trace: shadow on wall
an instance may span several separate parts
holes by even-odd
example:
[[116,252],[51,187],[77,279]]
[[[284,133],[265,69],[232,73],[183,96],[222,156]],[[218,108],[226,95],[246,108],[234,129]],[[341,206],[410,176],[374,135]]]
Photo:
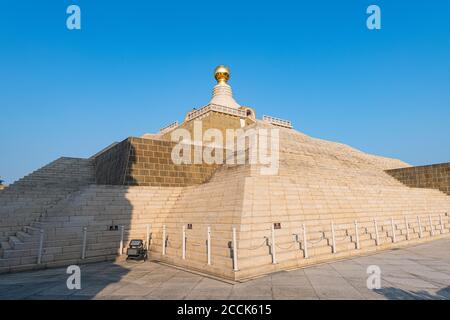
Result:
[[[101,250],[101,244],[104,244],[106,250],[112,250],[112,252],[119,253],[121,234],[121,226],[124,226],[122,257],[125,259],[128,245],[132,239],[137,239],[146,240],[144,235],[137,236],[132,230],[134,206],[129,197],[132,192],[132,187],[139,184],[129,173],[137,159],[131,155],[135,155],[135,148],[129,140],[125,140],[116,150],[106,156],[109,158],[106,167],[107,173],[102,177],[107,180],[103,182],[106,194],[113,195],[111,202],[105,206],[104,212],[98,212],[95,219],[96,223],[103,222],[106,232],[102,233],[103,239],[98,238],[99,248]],[[115,284],[121,282],[123,278],[130,272],[129,268],[118,265],[113,262],[106,262],[97,264],[88,264],[81,267],[82,273],[87,274],[83,278],[82,282],[90,284],[86,288],[79,291],[75,289],[75,296],[81,299],[92,299],[99,295],[108,295],[116,291]],[[130,268],[133,268],[134,262],[130,262]],[[113,228],[113,230],[108,231],[108,228]],[[105,162],[101,165],[105,166]],[[89,256],[89,249],[87,253]]]
[[375,292],[386,297],[387,299],[392,300],[446,300],[450,299],[450,286],[442,289],[433,294],[429,292],[423,290],[419,291],[409,291],[398,288],[391,287],[379,289],[374,289]]
[[[80,172],[87,164],[77,167],[79,159],[73,164],[71,159],[64,160],[70,162],[65,166],[41,170],[40,176],[58,184],[55,192],[59,190],[59,185],[78,186],[75,190],[61,198],[57,203],[47,206],[37,218],[31,216],[31,210],[22,210],[27,221],[21,221],[17,228],[32,227],[26,229],[34,232],[29,233],[20,231],[22,238],[16,241],[19,246],[10,248],[4,257],[5,249],[0,252],[0,267],[11,270],[22,265],[35,265],[41,256],[41,265],[50,269],[27,273],[8,273],[0,275],[0,299],[16,298],[21,299],[37,295],[51,295],[55,298],[69,295],[72,291],[67,288],[66,281],[69,276],[61,265],[80,265],[81,269],[98,268],[98,272],[88,273],[87,277],[94,277],[84,297],[88,299],[94,297],[112,284],[118,282],[129,273],[129,266],[117,265],[110,261],[115,259],[119,251],[121,235],[121,226],[124,226],[123,251],[125,253],[130,240],[137,239],[146,240],[146,224],[151,223],[155,212],[155,203],[164,205],[163,198],[153,201],[153,191],[148,187],[143,190],[132,186],[139,185],[131,171],[153,169],[141,166],[150,164],[139,162],[137,154],[140,150],[136,150],[129,138],[94,157],[85,161],[95,165],[96,184],[91,178],[93,173],[87,173],[89,180],[79,182]],[[5,214],[12,214],[17,202],[21,201],[28,204],[35,200],[24,201],[20,198],[13,198],[10,210],[3,205]],[[39,235],[34,231],[37,227],[44,230],[42,254],[38,254]],[[41,274],[48,275],[41,278],[38,288],[32,279],[24,283],[22,277],[37,276]],[[25,253],[17,248],[30,248],[31,253]],[[86,234],[86,250],[83,252],[83,242]],[[4,227],[4,221],[0,221],[0,227]],[[104,263],[88,264],[98,261]],[[66,167],[74,169],[64,171]],[[66,179],[61,182],[61,175]],[[139,201],[133,201],[137,196]],[[82,252],[86,253],[84,258]]]
[[[82,272],[82,282],[88,280],[90,284],[83,292],[82,299],[90,299],[102,292],[117,289],[114,285],[129,274],[131,265],[117,265],[111,262],[118,255],[121,236],[121,226],[124,226],[123,251],[125,253],[130,240],[136,239],[146,240],[146,224],[152,224],[152,229],[156,231],[153,219],[157,213],[166,212],[160,209],[172,204],[165,199],[170,196],[172,189],[168,187],[168,193],[162,193],[160,186],[150,187],[152,181],[144,188],[135,187],[142,184],[140,178],[154,175],[151,171],[160,172],[170,158],[166,156],[159,156],[160,151],[170,155],[168,146],[152,142],[153,151],[148,149],[150,145],[137,138],[129,138],[111,147],[90,160],[95,166],[95,181],[84,184],[67,198],[48,210],[41,220],[37,221],[38,227],[44,229],[44,236],[42,256],[42,265],[51,268],[55,266],[80,265]],[[67,288],[66,282],[69,275],[64,267],[21,274],[12,274],[0,275],[0,299],[36,299],[40,298],[63,299],[75,292]],[[155,181],[159,183],[179,184],[202,181],[194,174],[197,168],[189,167],[181,173],[182,182],[172,181],[175,177],[160,174],[163,181]],[[25,257],[30,265],[37,262],[37,234],[31,234],[26,245],[32,245],[36,252]],[[23,281],[24,276],[39,277],[39,288],[32,279]],[[133,274],[133,282],[138,283],[142,274]],[[143,146],[134,147],[131,139],[137,139]],[[95,272],[87,272],[83,279],[83,270],[95,269]],[[212,167],[205,175],[213,172]],[[85,252],[85,259],[82,259],[82,252]],[[82,250],[86,242],[86,251]],[[102,261],[94,264],[86,263]],[[69,186],[73,181],[67,181]]]
[[[53,243],[51,237],[44,240],[44,256],[52,251],[63,238],[68,239],[79,245],[83,242],[82,228],[81,224],[87,225],[86,260],[105,261],[98,263],[86,263],[78,259],[71,264],[80,265],[82,290],[69,290],[66,282],[70,274],[66,273],[67,268],[50,269],[36,272],[35,276],[41,273],[50,274],[39,283],[43,290],[36,291],[36,284],[31,281],[21,285],[21,289],[17,288],[22,281],[21,277],[17,277],[17,282],[14,287],[13,274],[5,289],[4,294],[0,294],[0,299],[68,299],[72,296],[79,299],[91,299],[103,292],[113,292],[116,288],[115,284],[119,282],[130,272],[128,265],[124,266],[116,264],[112,260],[118,256],[122,235],[121,227],[124,226],[122,258],[125,258],[129,241],[133,239],[141,239],[145,241],[145,235],[141,232],[145,225],[136,232],[136,221],[133,221],[133,214],[136,210],[132,200],[134,187],[130,186],[138,183],[131,176],[127,176],[127,171],[133,164],[133,158],[128,155],[134,153],[133,145],[124,143],[114,150],[100,156],[103,162],[100,166],[102,178],[107,181],[98,182],[92,190],[81,194],[80,198],[75,199],[62,214],[68,216],[75,221],[79,220],[84,221],[70,225],[64,230],[60,230]],[[61,213],[48,213],[48,225],[50,226],[61,217]],[[61,247],[63,253],[70,250],[72,243],[65,242]],[[0,276],[0,287],[4,287],[5,281]],[[97,158],[93,162],[98,165]],[[74,209],[80,210],[74,214]],[[83,205],[77,209],[82,201]],[[77,250],[74,257],[79,254]],[[25,277],[32,275],[27,273]]]
[[[66,273],[66,268],[51,269],[37,272],[48,272],[51,277],[41,283],[43,290],[35,292],[34,283],[25,283],[20,292],[14,292],[14,286],[10,294],[0,295],[0,299],[11,297],[21,299],[92,299],[100,295],[109,295],[118,289],[116,284],[122,281],[134,266],[132,261],[124,266],[110,261],[119,255],[122,236],[121,226],[124,226],[122,256],[125,259],[129,241],[133,239],[141,239],[145,241],[145,236],[139,232],[134,231],[136,221],[133,221],[133,214],[136,209],[130,199],[133,195],[132,186],[138,183],[128,173],[129,168],[133,166],[133,158],[129,156],[134,153],[134,146],[126,140],[125,142],[100,155],[101,163],[98,158],[94,160],[96,166],[97,182],[94,193],[89,196],[86,206],[79,214],[89,216],[93,215],[93,221],[87,227],[86,259],[95,259],[104,255],[109,261],[83,264],[80,260],[81,278],[81,290],[70,290],[67,286],[67,280],[70,275]],[[99,173],[103,181],[98,181]],[[67,235],[71,230],[67,229]],[[20,277],[17,282],[21,282]]]

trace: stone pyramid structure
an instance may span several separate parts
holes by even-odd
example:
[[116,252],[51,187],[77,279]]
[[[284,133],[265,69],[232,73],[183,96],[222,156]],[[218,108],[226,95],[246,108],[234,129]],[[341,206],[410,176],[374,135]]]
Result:
[[[128,138],[105,149],[89,159],[61,158],[0,191],[0,272],[6,272],[124,258],[125,249],[131,239],[143,239],[148,247],[150,259],[228,279],[240,281],[272,272],[438,239],[450,235],[450,196],[437,189],[407,186],[398,177],[402,169],[410,172],[412,167],[399,160],[370,155],[343,144],[316,139],[294,130],[289,121],[266,116],[257,121],[254,109],[241,106],[232,98],[228,83],[229,70],[221,66],[215,73],[218,84],[215,88],[212,102],[220,100],[223,105],[212,103],[188,113],[181,124],[175,123],[163,128],[159,133]],[[174,164],[171,156],[175,144],[170,137],[177,128],[193,133],[196,121],[201,121],[205,129],[214,128],[222,132],[230,128],[251,132],[278,129],[279,141],[278,154],[278,173],[270,175],[261,174],[262,164],[245,162],[241,164]],[[450,174],[443,165],[440,174]],[[245,157],[249,159],[250,149],[246,146]],[[190,143],[189,147],[195,149],[196,143]],[[395,168],[395,177],[389,173]]]

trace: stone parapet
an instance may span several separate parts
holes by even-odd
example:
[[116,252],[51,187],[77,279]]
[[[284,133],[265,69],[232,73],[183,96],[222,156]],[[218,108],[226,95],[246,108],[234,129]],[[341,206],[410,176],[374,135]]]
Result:
[[209,104],[197,110],[194,110],[188,113],[186,117],[186,121],[190,121],[195,119],[210,111],[214,111],[239,117],[244,118],[246,117],[246,113],[245,110],[237,109],[224,106],[215,104]]
[[271,116],[264,115],[263,117],[263,121],[269,123],[273,125],[279,126],[287,128],[291,128],[293,127],[291,121],[273,117]]

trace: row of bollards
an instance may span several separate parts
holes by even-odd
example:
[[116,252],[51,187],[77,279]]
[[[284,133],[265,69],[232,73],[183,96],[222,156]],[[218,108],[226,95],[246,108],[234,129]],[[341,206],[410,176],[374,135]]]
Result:
[[[39,232],[40,233],[38,249],[37,258],[37,264],[42,264],[42,257],[44,250],[44,229],[40,229]],[[87,231],[88,231],[87,227],[82,227],[82,241],[81,256],[81,260],[86,259],[87,241]],[[120,230],[119,255],[122,255],[124,250],[124,236],[125,226],[121,225]],[[147,250],[149,249],[150,235],[150,231],[151,225],[147,225],[146,246]]]
[[[237,234],[236,227],[232,227],[232,241],[229,243],[230,253],[232,260],[233,271],[238,271],[238,257]],[[267,245],[269,246],[273,264],[277,264],[276,234],[274,224],[271,224],[270,234],[270,238],[266,237]],[[306,225],[303,223],[301,237],[303,241],[299,241],[300,235],[295,234],[296,238],[295,242],[298,242],[303,253],[304,258],[309,258],[308,247],[312,246],[308,242]],[[206,244],[207,264],[212,265],[211,226],[207,226],[206,233]],[[39,233],[39,244],[38,249],[37,264],[41,264],[44,250],[44,231],[42,228]],[[186,225],[182,225],[181,258],[186,261],[187,242],[186,229]],[[167,253],[167,248],[169,244],[166,225],[162,225],[162,254],[164,257]],[[332,220],[330,225],[331,233],[331,245],[332,253],[337,253],[337,246],[335,225]],[[82,260],[86,259],[87,237],[88,227],[83,227],[81,255]],[[351,241],[355,243],[357,249],[361,249],[359,225],[356,219],[354,225],[355,238]],[[376,246],[381,245],[379,233],[379,227],[377,219],[373,218],[373,227]],[[120,230],[119,255],[122,255],[124,250],[124,242],[125,226],[121,225]],[[146,233],[145,246],[148,252],[150,250],[151,234],[151,224],[146,224]],[[390,221],[390,230],[392,233],[392,242],[397,243],[396,225],[394,220],[391,216]],[[411,226],[406,215],[404,218],[406,240],[411,240]],[[415,232],[418,232],[418,237],[423,239],[423,228],[421,216],[417,216],[417,228]],[[433,225],[433,219],[430,213],[428,220],[430,236],[434,236],[438,227]],[[445,229],[442,214],[439,214],[439,219],[440,233],[444,233]],[[385,224],[382,228],[385,233]],[[347,229],[346,236],[349,236]],[[321,237],[320,241],[325,238]]]
[[[238,271],[237,236],[236,228],[232,227],[232,240],[230,245],[231,255],[233,262],[233,270]],[[272,257],[272,264],[277,264],[276,237],[274,224],[272,224],[270,231],[271,232],[270,241],[266,236],[267,244],[270,248],[270,253]],[[307,229],[305,223],[302,226],[302,240],[303,244],[300,248],[303,250],[304,258],[309,258],[308,248],[309,246],[307,238]],[[331,241],[332,253],[337,253],[337,246],[335,225],[333,220],[330,225],[331,233]],[[207,226],[207,257],[208,265],[211,265],[211,227]],[[359,225],[357,219],[354,222],[354,228],[355,236],[354,241],[357,249],[361,249]],[[379,230],[379,225],[377,219],[373,219],[373,226],[376,246],[381,245]],[[182,260],[186,259],[186,228],[184,224],[182,227]],[[389,219],[392,236],[392,242],[397,243],[396,225],[393,217]],[[162,250],[163,255],[166,255],[167,239],[166,225],[163,225],[163,235]],[[422,222],[419,215],[417,218],[417,222],[420,239],[423,237],[423,233]],[[410,227],[407,216],[405,217],[406,235],[406,240],[410,240]],[[429,214],[430,232],[431,237],[435,235],[433,228],[432,218]],[[439,215],[439,221],[441,232],[442,234],[444,231],[442,215]]]
[[[39,241],[37,259],[37,264],[41,264],[42,262],[42,257],[44,249],[44,237],[45,233],[44,229],[40,229],[39,232]],[[82,232],[83,230],[82,243],[81,258],[83,261],[86,257],[87,234],[87,227],[83,227]]]
[[[332,254],[337,252],[336,244],[335,227],[333,220],[330,225],[331,235],[331,242]],[[308,245],[307,241],[306,228],[305,224],[302,225],[303,233],[303,245],[304,257],[308,259]],[[360,234],[357,220],[354,221],[355,235],[355,241],[356,249],[361,249],[360,240]],[[377,219],[373,219],[373,224],[375,236],[375,240],[376,246],[381,245],[379,233],[379,228]],[[392,242],[395,243],[397,242],[396,225],[392,217],[390,220],[390,226],[392,234]],[[433,224],[433,220],[431,215],[432,214],[428,215],[428,219],[430,231],[430,236],[434,236],[437,229]],[[417,215],[417,224],[418,228],[419,238],[423,238],[423,229],[421,217]],[[408,222],[408,219],[405,215],[405,220],[406,240],[410,240],[410,226]],[[439,222],[440,230],[441,234],[444,233],[445,227],[443,221],[442,214],[439,214]]]
[[[206,243],[207,249],[207,264],[211,266],[211,228],[209,225],[207,228],[207,239]],[[167,230],[166,225],[162,225],[162,254],[163,256],[167,254],[167,249],[168,241]],[[186,227],[184,224],[182,227],[182,238],[181,249],[182,259],[185,260],[186,258],[186,243],[187,239],[186,232]],[[233,243],[232,252],[235,253],[237,252],[236,229],[237,228],[233,227]],[[233,254],[233,267],[236,271],[238,267],[237,264],[237,254]]]

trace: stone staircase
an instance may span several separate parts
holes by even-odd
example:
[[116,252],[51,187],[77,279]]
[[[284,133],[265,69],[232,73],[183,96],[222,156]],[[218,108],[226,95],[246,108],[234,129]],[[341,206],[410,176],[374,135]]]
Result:
[[[146,239],[147,224],[158,225],[158,213],[168,211],[170,207],[176,200],[180,189],[174,188],[164,190],[158,187],[137,187],[94,185],[89,185],[74,193],[51,208],[29,225],[24,227],[2,244],[0,263],[0,272],[6,272],[32,269],[115,259],[119,253],[121,233],[121,226],[124,226],[124,249],[132,238]],[[41,230],[43,235],[43,244],[40,264],[37,264],[38,258]],[[84,260],[82,259],[84,228],[86,228],[86,247]],[[109,230],[112,225],[114,230]]]
[[29,225],[59,203],[78,191],[83,186],[89,185],[94,182],[94,168],[90,160],[75,158],[62,157],[24,177],[0,192],[0,257],[4,255],[6,251],[10,250],[15,247],[20,247],[21,241],[27,239],[28,234],[24,232],[23,227]]

